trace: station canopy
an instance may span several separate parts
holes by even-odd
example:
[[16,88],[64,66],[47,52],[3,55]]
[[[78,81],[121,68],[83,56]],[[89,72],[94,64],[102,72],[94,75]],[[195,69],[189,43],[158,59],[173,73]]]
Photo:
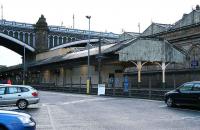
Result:
[[138,38],[135,40],[130,40],[130,42],[124,47],[118,51],[119,55],[119,61],[124,62],[132,61],[137,62],[135,61],[148,62],[154,62],[177,63],[183,63],[185,59],[185,55],[178,50],[178,48],[177,48],[168,42],[169,41],[153,38]]

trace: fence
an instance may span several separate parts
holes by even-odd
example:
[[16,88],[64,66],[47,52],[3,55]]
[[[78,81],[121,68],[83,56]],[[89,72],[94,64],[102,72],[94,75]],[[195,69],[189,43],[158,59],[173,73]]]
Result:
[[[169,89],[165,89],[161,88],[162,89],[146,88],[129,88],[128,91],[124,91],[124,88],[122,87],[106,87],[105,95],[108,96],[112,96],[129,97],[141,98],[152,99],[163,100],[164,93],[165,93],[170,90]],[[63,86],[58,86],[54,84],[41,84],[39,85],[33,85],[36,89],[46,91],[53,91],[62,92],[71,93],[86,94],[86,84],[66,84]],[[98,87],[98,85],[96,84],[92,84],[90,94],[95,95],[97,95]]]

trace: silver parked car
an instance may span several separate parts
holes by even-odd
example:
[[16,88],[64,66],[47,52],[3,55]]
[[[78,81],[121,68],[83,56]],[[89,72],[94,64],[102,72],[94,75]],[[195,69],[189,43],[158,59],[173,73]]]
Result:
[[40,99],[39,99],[37,90],[30,86],[26,85],[12,85],[4,84],[0,84],[0,105],[15,105],[20,109],[26,109],[30,104],[34,104],[38,103]]

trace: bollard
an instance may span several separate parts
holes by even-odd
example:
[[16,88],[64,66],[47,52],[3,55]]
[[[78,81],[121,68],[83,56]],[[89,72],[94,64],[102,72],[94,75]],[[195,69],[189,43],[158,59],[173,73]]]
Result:
[[91,80],[87,79],[87,83],[86,86],[87,84],[86,89],[87,89],[86,93],[89,94],[90,94],[90,81]]

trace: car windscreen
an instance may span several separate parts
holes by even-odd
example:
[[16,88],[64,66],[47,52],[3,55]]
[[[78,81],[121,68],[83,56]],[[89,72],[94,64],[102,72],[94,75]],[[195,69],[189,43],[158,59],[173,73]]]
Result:
[[192,83],[186,83],[181,86],[179,88],[180,91],[191,91],[194,84]]

